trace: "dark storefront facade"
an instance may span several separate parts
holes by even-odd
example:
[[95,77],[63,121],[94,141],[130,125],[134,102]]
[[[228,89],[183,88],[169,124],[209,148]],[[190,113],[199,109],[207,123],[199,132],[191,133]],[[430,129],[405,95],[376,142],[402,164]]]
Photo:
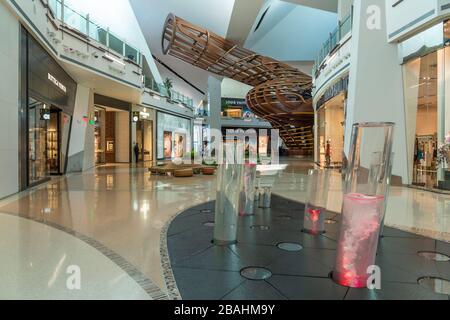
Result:
[[28,188],[46,181],[52,176],[66,173],[67,158],[71,124],[74,111],[77,84],[57,63],[47,52],[23,27],[21,37],[21,80],[20,147],[21,156],[20,173],[21,190]]

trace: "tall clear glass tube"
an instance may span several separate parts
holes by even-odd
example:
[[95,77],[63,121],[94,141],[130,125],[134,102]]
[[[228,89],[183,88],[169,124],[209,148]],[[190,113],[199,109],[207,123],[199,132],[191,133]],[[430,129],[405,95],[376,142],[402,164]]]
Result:
[[255,199],[255,189],[257,170],[257,165],[252,163],[247,163],[244,165],[243,184],[243,189],[241,193],[240,202],[240,215],[244,216],[247,215],[254,215]]
[[242,189],[243,181],[244,164],[241,162],[244,148],[238,144],[234,143],[225,143],[226,158],[223,164],[219,165],[217,176],[217,186],[215,212],[214,243],[217,245],[229,245],[237,242],[237,227],[239,212],[239,202],[240,194]]
[[349,163],[344,184],[344,196],[341,222],[335,266],[333,273],[333,279],[339,284],[355,288],[362,288],[367,287],[369,278],[368,267],[375,265],[375,261],[380,231],[384,217],[386,197],[389,184],[393,137],[395,123],[360,123],[353,126]]
[[309,170],[308,179],[307,195],[305,204],[304,223],[303,231],[314,235],[323,234],[325,231],[325,225],[326,211],[328,196],[328,190],[330,175],[330,170],[322,170],[312,169]]

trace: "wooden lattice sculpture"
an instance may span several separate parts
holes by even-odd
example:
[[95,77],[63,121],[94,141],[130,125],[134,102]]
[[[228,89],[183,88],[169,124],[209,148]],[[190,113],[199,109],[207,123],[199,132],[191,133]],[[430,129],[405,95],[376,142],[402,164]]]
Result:
[[311,95],[312,81],[311,77],[288,65],[268,57],[262,56],[239,46],[209,31],[170,14],[167,18],[164,28],[162,40],[163,52],[209,72],[241,82],[254,87],[247,95],[247,103],[250,109],[258,116],[270,122],[274,128],[280,130],[280,135],[290,150],[300,150],[304,153],[312,153],[313,147],[313,132],[314,114]]

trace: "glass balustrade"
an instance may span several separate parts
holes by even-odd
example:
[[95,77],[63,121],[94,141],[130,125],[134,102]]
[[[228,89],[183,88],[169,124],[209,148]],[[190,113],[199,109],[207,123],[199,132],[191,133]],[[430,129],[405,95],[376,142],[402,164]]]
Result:
[[118,37],[110,33],[108,29],[103,28],[91,20],[88,15],[81,14],[61,2],[61,0],[48,0],[48,5],[56,18],[64,23],[71,28],[98,42],[135,63],[141,65],[142,61],[142,56],[140,52],[132,46],[123,41]]
[[[88,15],[83,15],[69,7],[60,0],[48,0],[48,5],[56,18],[64,23],[71,28],[102,44],[115,52],[140,65],[142,65],[142,56],[139,51],[113,34],[107,29],[100,26],[90,19]],[[173,102],[181,104],[185,107],[193,109],[193,99],[173,90],[168,91],[164,85],[157,83],[152,78],[145,78],[145,87],[153,91],[157,92],[163,96],[170,98]]]
[[353,17],[351,12],[343,21],[339,23],[338,27],[333,31],[323,45],[318,55],[313,68],[313,74],[316,74],[319,68],[325,59],[339,44],[342,39],[351,32],[352,28],[352,19]]
[[173,102],[182,104],[183,106],[193,110],[193,99],[190,98],[172,89],[169,92],[167,89],[163,84],[158,83],[153,79],[146,77],[145,80],[145,87],[164,96],[168,98]]

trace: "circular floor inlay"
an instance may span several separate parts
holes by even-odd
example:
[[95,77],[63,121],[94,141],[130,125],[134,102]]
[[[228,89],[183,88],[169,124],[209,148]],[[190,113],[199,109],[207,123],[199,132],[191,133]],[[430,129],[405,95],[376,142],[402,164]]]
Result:
[[303,248],[300,244],[296,243],[280,243],[276,246],[280,249],[286,251],[293,252],[297,252],[302,250]]
[[271,271],[265,268],[259,267],[249,267],[242,269],[240,273],[244,278],[251,280],[256,280],[260,281],[269,279],[272,275]]
[[277,218],[281,220],[292,220],[292,216],[285,215],[283,216],[278,216]]
[[446,262],[450,261],[450,257],[444,254],[436,252],[428,251],[421,251],[423,252],[418,252],[418,255],[421,257],[426,258],[424,259],[440,262]]
[[327,224],[336,224],[337,222],[337,221],[330,219],[326,219],[325,222]]
[[213,227],[215,226],[215,222],[213,221],[207,221],[209,222],[204,222],[203,225],[207,227]]
[[267,231],[271,228],[269,226],[263,225],[254,225],[250,227],[251,229],[256,230]]
[[201,213],[210,213],[213,211],[210,209],[205,209],[201,210]]
[[418,280],[418,283],[422,286],[434,292],[439,294],[450,295],[450,281],[441,278],[433,277],[423,277]]

